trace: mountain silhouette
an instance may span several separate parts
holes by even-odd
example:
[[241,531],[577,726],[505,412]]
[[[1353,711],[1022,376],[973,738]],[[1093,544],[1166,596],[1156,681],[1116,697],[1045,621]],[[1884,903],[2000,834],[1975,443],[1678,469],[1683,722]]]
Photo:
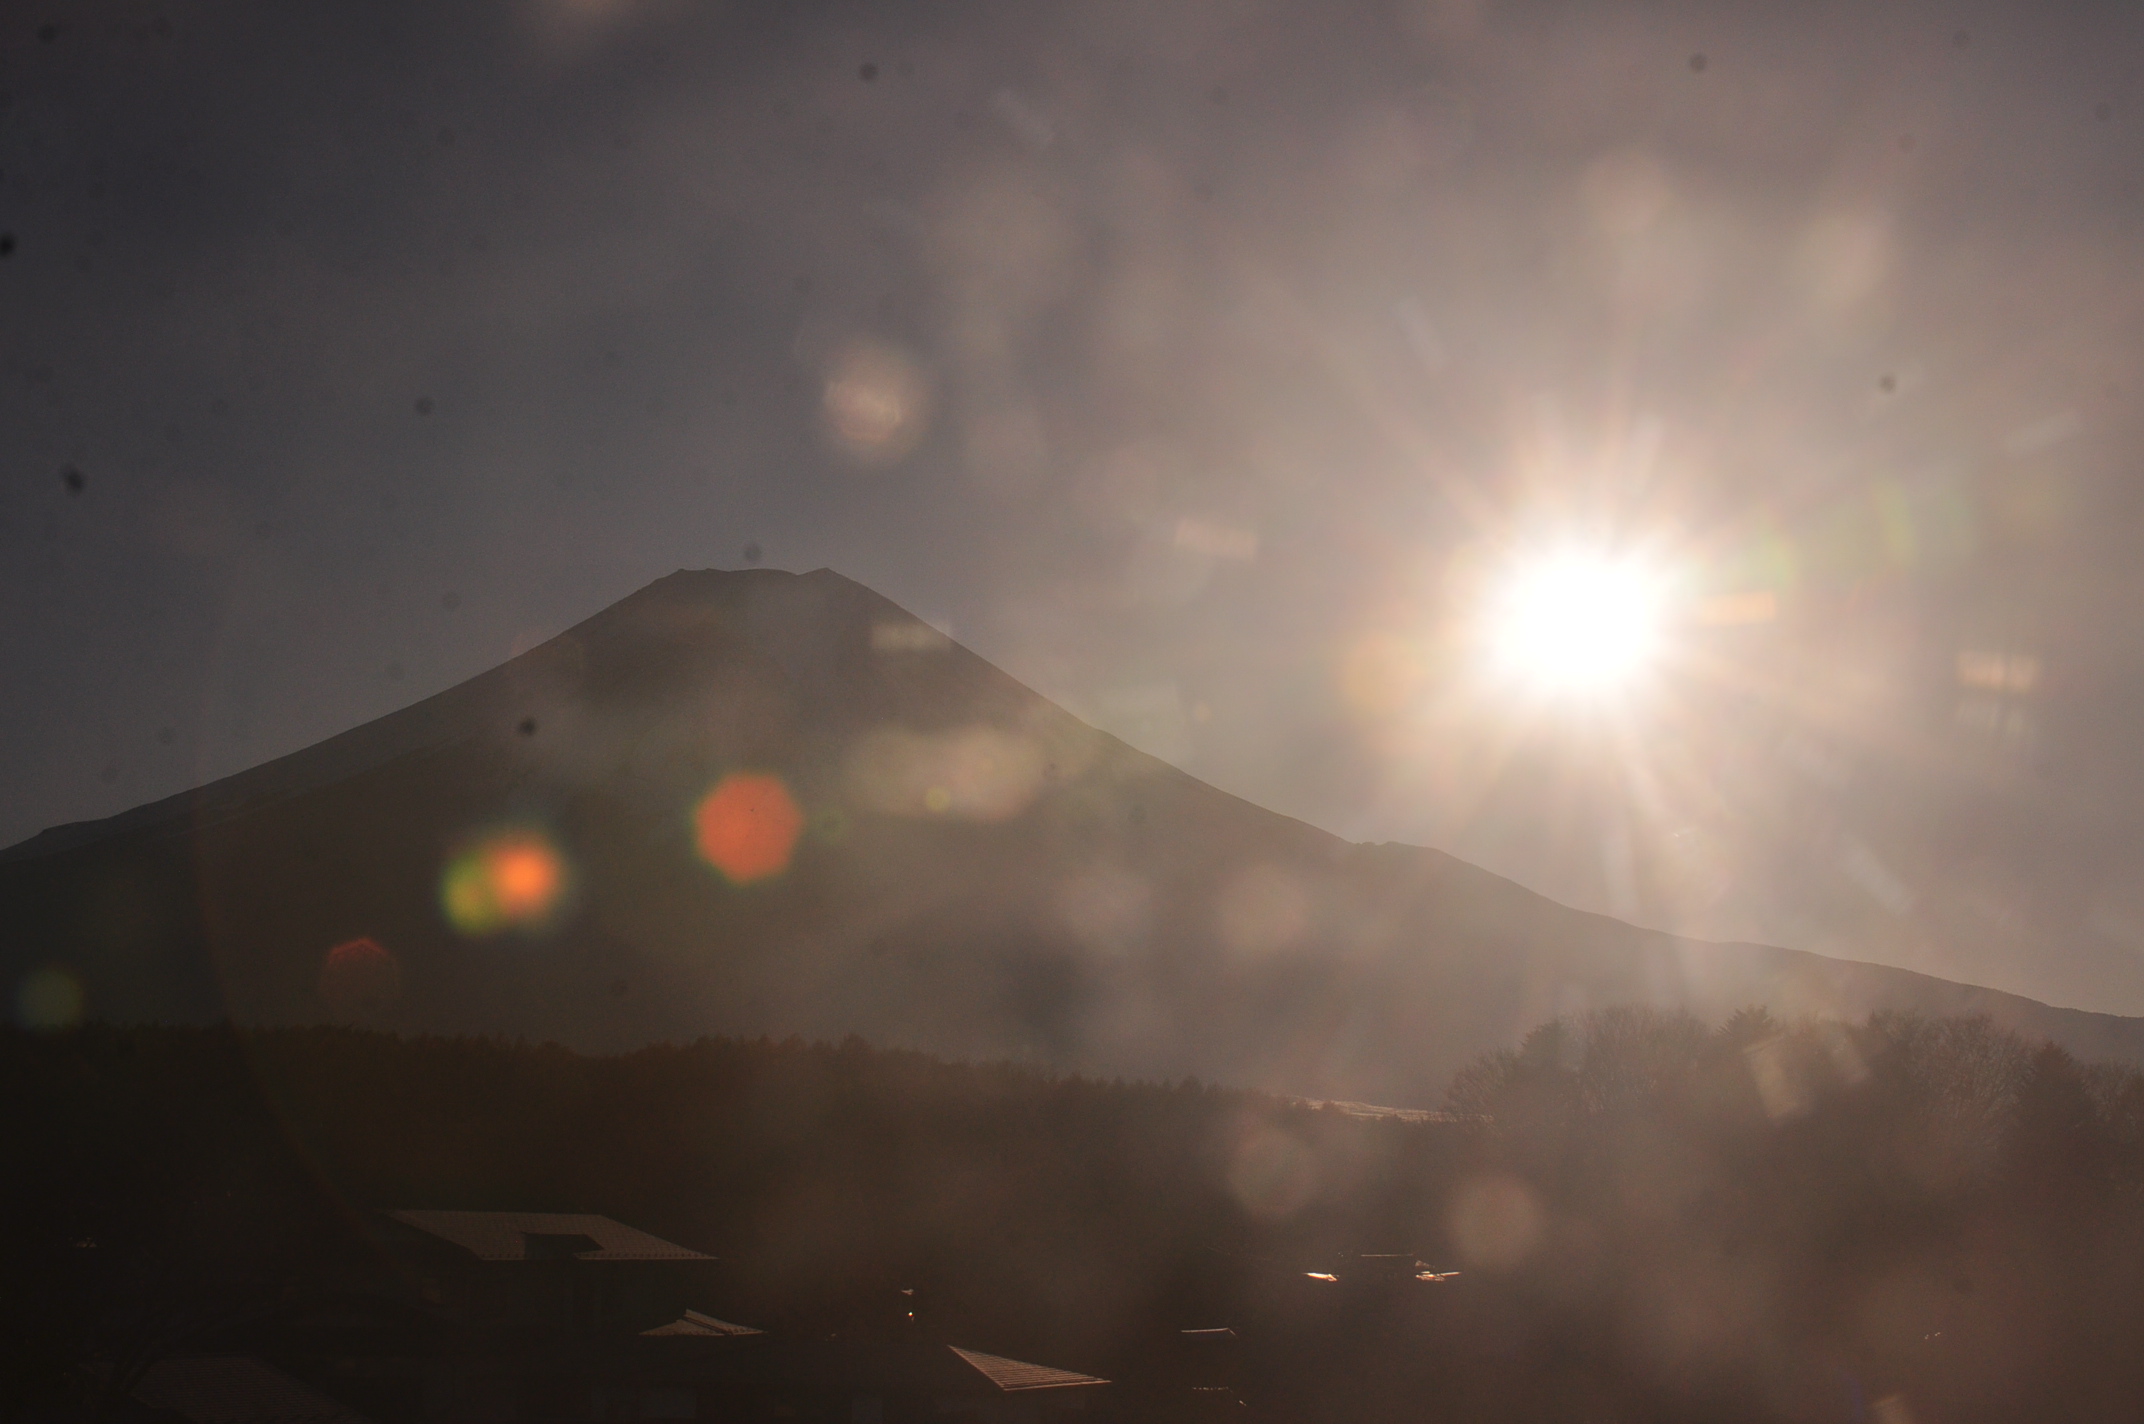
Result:
[[846,1036],[955,1056],[1025,1058],[1103,1074],[1203,1078],[1319,1097],[1433,1106],[1453,1068],[1557,1013],[1620,1002],[1687,1008],[1712,1019],[1754,1002],[1779,1014],[1976,1013],[2091,1057],[2144,1060],[2144,1021],[2068,1010],[1919,974],[1776,948],[1686,940],[1570,909],[1432,849],[1351,843],[1228,795],[1087,725],[875,593],[826,569],[803,575],[757,570],[677,572],[502,666],[374,722],[227,779],[108,819],[53,828],[0,854],[0,983],[28,986],[61,974],[92,1017],[120,1020],[351,1021],[405,1032],[502,1034],[604,1051],[707,1034]]

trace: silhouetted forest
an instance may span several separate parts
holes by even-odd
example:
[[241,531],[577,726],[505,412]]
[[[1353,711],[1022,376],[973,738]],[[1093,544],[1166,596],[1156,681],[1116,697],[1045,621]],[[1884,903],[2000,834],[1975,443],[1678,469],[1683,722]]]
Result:
[[1533,1349],[1567,1380],[1581,1414],[1612,1415],[1633,1386],[1687,1417],[1915,1420],[2134,1417],[2144,1375],[2144,1078],[2129,1069],[2081,1065],[2057,1047],[2035,1047],[1982,1021],[1875,1015],[1862,1027],[1810,1022],[1786,1028],[1750,1009],[1713,1031],[1687,1017],[1620,1008],[1546,1026],[1456,1076],[1450,1105],[1494,1117],[1481,1165],[1451,1221],[1503,1274],[1498,1290],[1524,1302]]
[[9,1304],[7,1367],[31,1373],[148,1346],[241,1313],[324,1274],[360,1245],[365,1213],[408,1206],[596,1211],[721,1257],[711,1306],[763,1327],[830,1328],[879,1312],[902,1289],[919,1291],[934,1330],[980,1345],[1072,1364],[1109,1359],[1158,1321],[1211,1322],[1202,1305],[1250,1257],[1277,1251],[1312,1261],[1364,1241],[1410,1249],[1454,1153],[1417,1125],[1364,1121],[1207,1086],[1105,1083],[1004,1065],[966,1066],[865,1046],[711,1040],[605,1058],[504,1041],[409,1039],[338,1029],[230,1030],[89,1027],[64,1036],[2,1038],[8,1120],[17,1147],[7,1159],[16,1277],[48,1283]]
[[16,1400],[60,1398],[87,1371],[166,1350],[277,1307],[365,1248],[364,1224],[383,1207],[598,1211],[722,1258],[706,1280],[707,1307],[770,1329],[848,1329],[911,1289],[927,1331],[983,1349],[1134,1379],[1159,1338],[1226,1325],[1244,1338],[1238,1385],[1253,1418],[1956,1420],[2132,1417],[2144,1369],[2144,1076],[2076,1061],[1978,1022],[1878,1016],[1863,1025],[1781,1024],[1750,1010],[1713,1029],[1685,1016],[1618,1008],[1550,1024],[1457,1075],[1443,1121],[1375,1117],[1206,1086],[1111,1083],[866,1047],[712,1040],[600,1058],[516,1042],[399,1038],[347,1030],[109,1029],[0,1037],[9,1281],[0,1346]]

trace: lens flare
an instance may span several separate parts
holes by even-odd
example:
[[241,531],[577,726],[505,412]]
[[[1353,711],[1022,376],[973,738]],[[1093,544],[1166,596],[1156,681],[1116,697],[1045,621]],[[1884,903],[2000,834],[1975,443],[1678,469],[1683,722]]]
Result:
[[788,868],[806,820],[781,777],[765,773],[733,773],[725,777],[699,804],[695,813],[696,843],[700,856],[734,884],[747,884],[779,875]]
[[25,976],[18,987],[16,1001],[18,1022],[28,1030],[49,1032],[72,1028],[81,1022],[85,1006],[85,994],[78,980],[66,971],[55,967],[37,970]]
[[1432,671],[1426,651],[1414,641],[1389,633],[1372,633],[1358,640],[1347,652],[1340,671],[1343,696],[1354,711],[1371,719],[1389,718],[1414,705],[1432,684]]
[[1102,864],[1080,874],[1061,885],[1056,898],[1059,917],[1065,928],[1087,949],[1101,953],[1121,953],[1145,942],[1152,920],[1152,890],[1145,880],[1130,871]]
[[1524,1263],[1541,1243],[1546,1223],[1541,1201],[1523,1181],[1505,1174],[1494,1173],[1466,1180],[1457,1188],[1451,1201],[1448,1227],[1454,1244],[1467,1266],[1496,1271],[1511,1270]]
[[928,379],[919,365],[898,348],[882,342],[859,340],[843,348],[830,365],[823,394],[823,415],[828,433],[838,448],[865,463],[890,463],[909,453],[921,439],[929,420],[930,391]]
[[323,959],[318,987],[321,998],[337,1015],[359,1015],[384,1009],[400,997],[401,989],[400,965],[392,952],[370,937],[362,937],[332,946]]
[[1291,947],[1300,941],[1308,927],[1311,905],[1309,893],[1297,877],[1278,866],[1259,864],[1238,873],[1221,888],[1216,901],[1216,926],[1226,947],[1240,955],[1263,955]]
[[1666,581],[1660,572],[1636,560],[1572,548],[1518,564],[1490,606],[1484,637],[1498,669],[1544,692],[1571,694],[1606,691],[1626,684],[1653,664],[1661,652],[1666,608]]
[[860,806],[879,813],[907,817],[926,816],[990,822],[1007,820],[1027,809],[1054,775],[1067,775],[1078,769],[1078,748],[1069,747],[1059,754],[1041,737],[985,724],[931,733],[888,727],[866,735],[851,749],[847,770],[850,789]]
[[470,936],[488,936],[511,928],[538,931],[547,928],[561,908],[568,886],[567,864],[548,838],[538,831],[518,830],[496,833],[450,860],[441,880],[441,903],[447,918],[457,931]]
[[1281,1221],[1294,1215],[1315,1200],[1320,1186],[1318,1164],[1310,1148],[1293,1135],[1271,1124],[1248,1124],[1230,1159],[1226,1179],[1229,1189],[1248,1214],[1263,1222]]

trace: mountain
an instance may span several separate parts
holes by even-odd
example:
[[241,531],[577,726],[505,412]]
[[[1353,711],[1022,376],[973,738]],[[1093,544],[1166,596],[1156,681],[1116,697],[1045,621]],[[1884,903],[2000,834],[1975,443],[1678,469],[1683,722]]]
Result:
[[1432,849],[1349,843],[1226,794],[1088,726],[873,592],[831,572],[677,572],[512,661],[397,713],[217,783],[97,822],[57,827],[0,853],[0,983],[21,984],[24,1012],[77,985],[92,1017],[287,1023],[345,1019],[408,1032],[512,1034],[600,1051],[712,1033],[863,1037],[958,1056],[1021,1056],[1114,1075],[1193,1076],[1322,1097],[1432,1106],[1453,1068],[1561,1011],[1625,1001],[1685,1007],[1710,1018],[1759,1002],[1782,1014],[1979,1013],[2087,1056],[2144,1061],[2144,1021],[2073,1011],[1908,972],[1774,948],[1683,940],[1570,909]]

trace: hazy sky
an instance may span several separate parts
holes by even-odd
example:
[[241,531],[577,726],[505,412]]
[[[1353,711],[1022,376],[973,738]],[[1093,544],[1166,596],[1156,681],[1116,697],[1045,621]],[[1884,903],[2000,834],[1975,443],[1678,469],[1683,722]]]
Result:
[[[343,6],[68,3],[0,17],[0,841],[115,811],[297,748],[466,678],[677,567],[832,567],[883,591],[1075,710],[1230,790],[1352,837],[1435,843],[1571,902],[1661,926],[1895,962],[2085,1007],[2144,1013],[2144,422],[2143,8],[2115,5],[1437,3],[696,4],[625,0]],[[1617,704],[1539,707],[1485,680],[1470,635],[1481,592],[1528,549],[1570,540],[1640,553],[1681,577],[1671,658]]]

